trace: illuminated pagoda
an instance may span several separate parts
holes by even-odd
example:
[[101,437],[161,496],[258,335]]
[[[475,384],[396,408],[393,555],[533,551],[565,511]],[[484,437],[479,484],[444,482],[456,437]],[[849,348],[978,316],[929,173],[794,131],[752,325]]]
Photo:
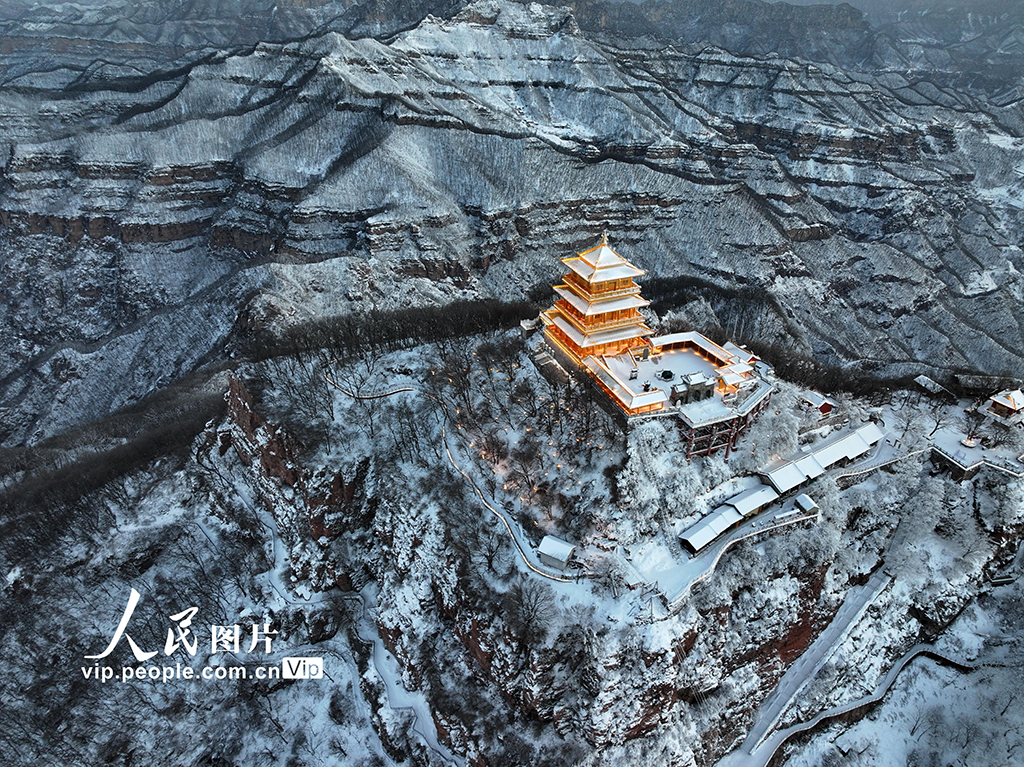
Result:
[[606,234],[598,245],[562,262],[570,269],[564,276],[564,283],[553,287],[559,297],[553,308],[541,315],[548,343],[564,352],[575,364],[581,364],[586,357],[621,354],[631,348],[644,345],[643,339],[654,332],[645,325],[639,309],[650,303],[639,296],[640,288],[634,280],[645,273],[625,260],[608,246]]
[[585,371],[628,417],[676,415],[684,437],[687,457],[705,455],[724,449],[728,455],[741,432],[767,407],[773,389],[768,366],[747,350],[730,342],[720,346],[695,331],[655,337],[639,310],[650,303],[642,298],[635,279],[645,273],[612,250],[605,235],[598,245],[562,262],[569,268],[563,283],[553,287],[558,297],[551,309],[541,314],[546,345],[552,356],[568,369]]

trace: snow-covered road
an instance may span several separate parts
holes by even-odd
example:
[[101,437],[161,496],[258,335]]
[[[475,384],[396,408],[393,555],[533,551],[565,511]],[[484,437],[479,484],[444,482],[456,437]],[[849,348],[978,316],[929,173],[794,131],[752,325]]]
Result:
[[955,659],[936,651],[932,644],[917,644],[897,661],[872,693],[819,713],[814,718],[774,732],[748,754],[742,747],[720,761],[716,767],[766,767],[780,747],[791,737],[799,733],[812,729],[823,721],[838,717],[867,705],[880,701],[886,694],[901,671],[913,660],[922,655],[929,656],[963,670],[973,668],[976,664]]
[[880,568],[862,585],[851,589],[831,622],[806,651],[791,665],[771,695],[762,703],[751,731],[739,750],[752,755],[760,743],[795,697],[813,677],[840,644],[844,636],[856,623],[865,610],[891,581],[889,576]]

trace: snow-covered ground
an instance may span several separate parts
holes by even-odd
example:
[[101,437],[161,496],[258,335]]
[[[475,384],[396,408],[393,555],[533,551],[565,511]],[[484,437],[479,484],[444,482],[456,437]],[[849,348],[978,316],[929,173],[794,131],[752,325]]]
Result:
[[[783,382],[770,410],[740,440],[734,454],[686,462],[671,418],[635,422],[624,434],[585,390],[545,382],[517,333],[496,333],[407,348],[398,343],[359,358],[336,360],[326,354],[270,359],[240,371],[229,399],[229,416],[214,423],[175,465],[141,471],[91,501],[76,518],[77,544],[45,555],[56,565],[49,576],[12,566],[4,583],[9,594],[40,593],[58,610],[83,597],[65,586],[76,566],[107,588],[85,640],[89,652],[101,645],[130,585],[144,594],[133,636],[148,646],[162,640],[159,616],[183,602],[212,603],[210,622],[268,618],[282,627],[274,656],[324,656],[330,678],[259,689],[268,716],[246,734],[193,743],[182,754],[250,758],[280,737],[293,738],[292,763],[448,764],[515,755],[511,762],[610,765],[653,759],[685,765],[711,761],[739,748],[753,729],[768,742],[783,730],[873,693],[902,656],[927,633],[943,651],[975,655],[993,642],[947,626],[962,609],[991,635],[1002,607],[975,614],[974,598],[991,571],[1011,569],[1024,510],[1019,485],[984,472],[962,484],[926,464],[927,430],[966,427],[962,404],[935,411],[909,404],[842,399],[849,422],[881,418],[890,436],[853,464],[830,471],[803,488],[821,505],[821,519],[772,528],[794,501],[788,496],[729,531],[692,559],[680,547],[677,533],[704,513],[759,482],[753,473],[765,463],[843,433],[843,418],[822,419],[798,405],[800,390]],[[179,692],[203,711],[222,700],[227,722],[251,705],[238,687],[145,692],[157,707]],[[194,727],[192,707],[162,718],[129,715],[125,723],[156,739],[158,722],[175,748]],[[563,573],[540,565],[535,548],[546,533],[577,545],[576,561]],[[122,688],[110,688],[114,697],[95,712],[129,711]],[[16,702],[16,717],[36,715],[31,707]],[[78,711],[83,699],[69,692],[67,705]]]
[[793,767],[815,767],[840,757],[848,764],[894,767],[910,764],[1017,764],[1024,749],[1024,734],[1019,723],[1024,720],[1024,703],[1019,692],[1024,679],[1024,647],[1021,643],[1021,582],[1016,583],[992,589],[965,611],[935,645],[944,655],[970,664],[968,671],[940,664],[928,657],[918,657],[902,670],[881,704],[867,709],[864,718],[851,724],[829,724],[818,729],[812,739],[785,762]]

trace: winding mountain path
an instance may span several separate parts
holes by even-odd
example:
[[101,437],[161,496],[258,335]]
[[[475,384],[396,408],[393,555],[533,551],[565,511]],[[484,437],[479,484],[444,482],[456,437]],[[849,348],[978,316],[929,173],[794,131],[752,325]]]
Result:
[[854,625],[867,608],[889,583],[891,578],[879,568],[863,586],[851,588],[843,603],[831,622],[806,651],[791,665],[778,684],[775,690],[763,703],[759,710],[753,727],[737,753],[756,754],[759,745],[797,695],[815,675],[839,645],[846,634]]
[[442,441],[447,458],[456,471],[463,476],[482,504],[498,518],[508,534],[526,566],[534,573],[550,580],[566,583],[573,583],[577,579],[564,577],[544,570],[537,559],[533,555],[533,549],[521,528],[514,520],[510,522],[507,516],[488,500],[469,474],[456,461],[448,436],[446,421],[451,420],[451,416],[443,402],[419,387],[405,386],[380,392],[366,393],[356,393],[345,388],[324,373],[323,378],[332,386],[353,399],[368,400],[380,399],[404,392],[416,392],[438,403],[445,412],[446,420],[442,422]]

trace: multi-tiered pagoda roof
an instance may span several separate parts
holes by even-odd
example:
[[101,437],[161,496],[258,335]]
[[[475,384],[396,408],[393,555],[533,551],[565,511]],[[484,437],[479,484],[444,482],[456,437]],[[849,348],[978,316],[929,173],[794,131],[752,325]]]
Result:
[[562,262],[570,269],[564,276],[564,283],[553,288],[559,297],[553,308],[541,315],[547,338],[579,362],[589,356],[622,354],[630,348],[644,345],[643,339],[653,333],[638,310],[649,302],[640,297],[640,288],[634,280],[645,273],[626,260],[608,246],[606,236],[598,245]]
[[694,331],[654,337],[639,310],[650,303],[642,298],[635,279],[645,273],[610,248],[606,237],[596,246],[562,262],[569,268],[561,283],[553,287],[558,296],[552,308],[540,314],[550,358],[586,372],[628,416],[676,413],[687,440],[687,456],[705,455],[720,449],[731,450],[739,433],[767,406],[773,388],[757,365],[763,364],[751,352],[728,342],[722,347]]

